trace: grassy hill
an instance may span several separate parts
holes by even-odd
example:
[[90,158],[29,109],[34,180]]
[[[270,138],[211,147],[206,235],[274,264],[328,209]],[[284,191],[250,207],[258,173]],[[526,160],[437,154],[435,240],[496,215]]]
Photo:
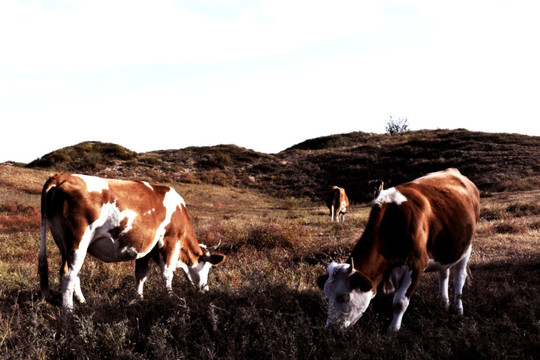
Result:
[[233,145],[222,145],[210,147],[191,147],[183,149],[136,153],[119,145],[87,142],[52,152],[29,164],[29,168],[45,168],[54,170],[95,174],[111,177],[134,178],[163,182],[203,183],[254,188],[274,196],[301,196],[317,200],[322,198],[330,186],[335,185],[345,187],[352,201],[361,202],[369,200],[367,182],[372,179],[381,179],[390,187],[433,171],[454,167],[473,180],[483,192],[496,192],[508,190],[530,190],[540,188],[540,138],[515,134],[496,134],[458,130],[431,130],[413,131],[391,135],[356,132],[310,139],[276,154],[265,154]]
[[[540,137],[439,130],[411,132],[392,136],[360,133],[343,134],[308,140],[278,154],[264,154],[232,145],[137,153],[114,144],[88,142],[55,151],[25,166],[0,165],[0,359],[63,359],[98,358],[111,359],[185,358],[256,359],[395,358],[410,359],[457,358],[540,359],[540,304],[537,299],[540,287],[540,178],[538,161]],[[391,185],[448,166],[458,167],[484,190],[495,193],[481,199],[481,219],[478,225],[470,262],[471,277],[464,289],[465,317],[459,317],[438,305],[437,273],[424,274],[412,298],[399,334],[385,332],[392,317],[392,295],[378,294],[358,324],[346,332],[326,327],[327,301],[315,281],[325,271],[319,259],[345,261],[367,224],[370,207],[354,202],[344,224],[330,223],[326,206],[317,199],[334,183],[345,185],[352,198],[359,202],[365,198],[367,179],[381,178]],[[151,267],[143,300],[135,301],[134,262],[105,263],[87,256],[81,272],[81,286],[88,303],[76,305],[72,316],[63,316],[60,311],[61,297],[58,273],[61,265],[59,250],[48,233],[51,298],[44,302],[38,291],[37,256],[40,244],[40,201],[42,184],[56,170],[168,182],[184,197],[199,241],[210,246],[221,242],[220,251],[227,255],[227,261],[210,272],[210,292],[198,293],[177,270],[173,283],[173,296],[167,295],[157,264]]]

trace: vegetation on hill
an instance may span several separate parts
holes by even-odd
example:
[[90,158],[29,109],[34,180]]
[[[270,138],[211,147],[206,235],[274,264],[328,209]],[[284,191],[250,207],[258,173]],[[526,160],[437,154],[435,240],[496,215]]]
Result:
[[126,161],[131,160],[137,157],[137,153],[117,144],[105,143],[94,141],[88,141],[72,146],[63,148],[52,152],[30,163],[28,166],[32,168],[51,168],[63,171],[77,171],[86,172],[99,171],[120,161]]
[[540,155],[540,138],[514,134],[492,134],[462,130],[438,130],[434,131],[418,131],[395,134],[391,136],[356,133],[332,136],[309,140],[285,151],[291,158],[298,157],[298,165],[318,170],[319,182],[321,187],[326,184],[334,183],[346,188],[352,199],[365,200],[368,189],[367,182],[372,179],[382,179],[387,186],[392,186],[414,179],[427,173],[451,167],[457,168],[486,192],[510,190],[527,190],[540,188],[540,164],[537,160]]
[[55,151],[29,164],[31,168],[48,168],[61,171],[80,172],[120,178],[134,178],[162,182],[202,183],[251,188],[256,188],[270,195],[283,197],[298,196],[321,200],[332,185],[344,187],[352,201],[363,202],[371,200],[367,184],[370,179],[382,179],[387,186],[393,186],[431,172],[454,166],[478,185],[483,192],[497,192],[507,190],[530,190],[540,188],[540,138],[515,134],[496,134],[458,130],[430,130],[401,132],[391,135],[356,132],[310,139],[276,154],[265,154],[233,145],[222,145],[210,147],[192,147],[176,150],[165,150],[138,154],[118,145],[88,142]]

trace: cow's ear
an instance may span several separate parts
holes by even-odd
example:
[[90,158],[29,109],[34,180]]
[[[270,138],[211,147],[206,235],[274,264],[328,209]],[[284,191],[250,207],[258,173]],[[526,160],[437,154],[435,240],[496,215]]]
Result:
[[361,273],[356,271],[349,277],[351,289],[359,289],[363,292],[367,292],[373,288],[373,284],[372,283],[366,276]]
[[213,254],[209,255],[204,255],[199,259],[205,262],[208,262],[213,265],[218,265],[225,261],[226,260],[226,256],[222,254]]
[[317,280],[317,284],[319,288],[324,290],[324,287],[329,277],[329,275],[321,275]]

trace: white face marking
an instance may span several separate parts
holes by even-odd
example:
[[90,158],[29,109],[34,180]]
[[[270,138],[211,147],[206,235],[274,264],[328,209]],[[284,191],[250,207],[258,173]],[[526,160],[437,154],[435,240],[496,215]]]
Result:
[[376,205],[381,205],[384,203],[394,203],[400,206],[403,202],[407,201],[407,198],[397,190],[393,187],[388,189],[384,190],[381,191],[375,201]]
[[80,178],[85,181],[86,184],[89,192],[98,192],[100,193],[104,190],[108,190],[109,188],[108,184],[106,180],[101,178],[90,176],[76,174],[78,175],[73,175]]
[[372,290],[364,292],[359,289],[351,289],[349,277],[350,264],[338,264],[333,262],[327,267],[329,277],[324,287],[324,292],[329,302],[329,311],[326,326],[336,324],[342,327],[347,327],[355,324],[367,309],[371,300],[376,295]]
[[[188,266],[183,263],[178,262],[178,267],[181,267],[183,269],[191,283],[198,288],[205,291],[209,290],[207,283],[210,269],[213,265],[209,262],[203,261],[202,262],[198,262],[192,266]],[[207,256],[211,255],[207,252]]]

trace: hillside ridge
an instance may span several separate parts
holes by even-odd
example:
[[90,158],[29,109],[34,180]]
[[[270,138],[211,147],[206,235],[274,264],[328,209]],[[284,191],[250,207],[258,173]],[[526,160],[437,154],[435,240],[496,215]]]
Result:
[[411,131],[392,135],[355,132],[326,136],[307,140],[276,154],[261,153],[235,145],[222,145],[136,153],[119,145],[92,141],[82,143],[54,151],[26,165],[30,168],[43,168],[57,171],[74,172],[121,178],[135,178],[157,182],[206,183],[226,186],[249,187],[280,197],[299,196],[320,200],[332,185],[344,186],[352,201],[361,202],[370,200],[367,182],[372,179],[381,179],[390,187],[431,172],[451,167],[457,168],[474,182],[484,192],[512,190],[531,190],[540,188],[540,137],[515,134],[474,132],[463,129],[451,130],[429,130]]

